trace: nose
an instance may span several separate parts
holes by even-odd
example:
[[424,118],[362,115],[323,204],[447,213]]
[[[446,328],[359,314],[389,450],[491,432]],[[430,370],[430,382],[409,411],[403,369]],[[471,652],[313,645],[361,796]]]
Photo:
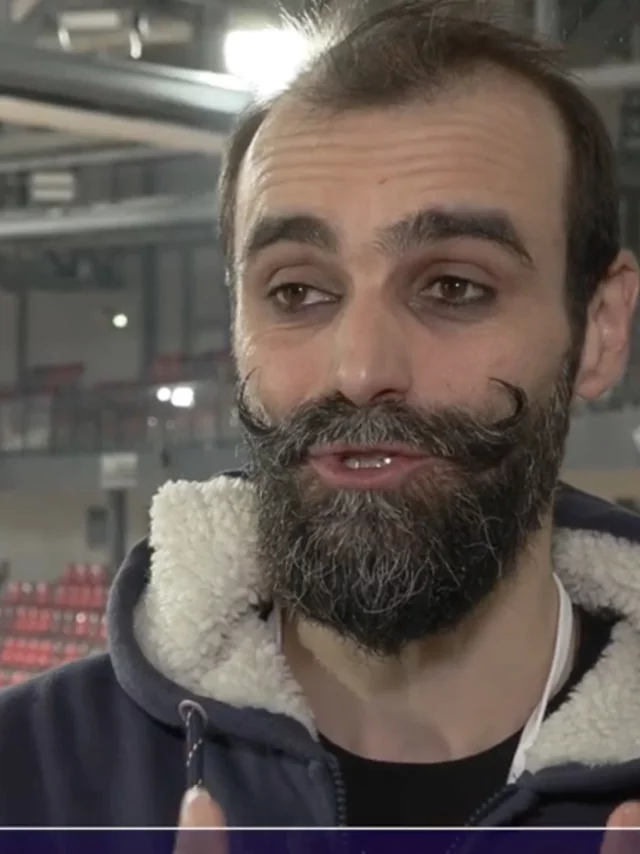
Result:
[[411,362],[407,338],[401,320],[388,305],[371,300],[366,304],[360,304],[355,299],[344,311],[336,327],[332,342],[331,379],[332,390],[340,392],[356,405],[365,405],[381,399],[405,399],[411,386]]

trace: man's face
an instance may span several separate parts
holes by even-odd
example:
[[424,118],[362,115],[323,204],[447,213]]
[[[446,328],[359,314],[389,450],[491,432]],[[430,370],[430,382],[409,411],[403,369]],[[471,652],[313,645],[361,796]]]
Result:
[[294,105],[278,107],[257,136],[246,158],[238,189],[236,264],[238,286],[234,342],[240,377],[244,378],[248,449],[259,498],[259,553],[278,600],[304,617],[326,625],[374,653],[394,654],[411,641],[456,625],[513,569],[517,556],[546,513],[560,466],[576,365],[564,300],[566,147],[557,117],[541,96],[516,81],[490,73],[424,104],[315,118]]

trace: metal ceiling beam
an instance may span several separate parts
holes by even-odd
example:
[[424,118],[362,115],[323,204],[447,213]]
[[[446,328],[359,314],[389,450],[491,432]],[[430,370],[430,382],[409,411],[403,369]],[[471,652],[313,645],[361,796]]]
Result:
[[588,68],[578,68],[573,71],[573,75],[587,90],[604,92],[611,91],[618,91],[626,89],[632,89],[640,87],[640,62],[607,64]]
[[83,135],[89,133],[102,142],[135,143],[183,152],[190,152],[211,155],[219,154],[223,149],[228,133],[194,129],[189,125],[126,117],[108,112],[64,107],[22,98],[0,96],[0,122],[24,125],[46,129],[58,129],[63,132],[70,131]]
[[36,127],[43,127],[111,140],[136,142],[168,148],[209,153],[219,151],[234,118],[249,102],[249,93],[228,76],[128,61],[119,63],[99,61],[87,56],[44,50],[22,42],[0,42],[0,121]]
[[83,150],[74,150],[58,152],[46,155],[30,155],[25,156],[0,154],[0,175],[41,170],[72,169],[84,166],[106,165],[110,166],[120,163],[138,163],[161,159],[166,160],[180,156],[181,152],[170,149],[152,148],[140,145],[122,145],[114,147],[105,147],[104,143],[93,140],[95,147],[87,147]]
[[[87,137],[110,142],[133,142],[176,151],[192,151],[213,155],[221,151],[234,118],[250,101],[249,93],[228,77],[207,72],[191,71],[135,62],[109,63],[83,56],[43,50],[20,42],[0,42],[0,121],[27,126],[58,129],[68,135],[76,135],[86,141]],[[586,89],[605,91],[640,86],[640,62],[579,69],[575,73]]]
[[558,0],[535,0],[533,12],[534,22],[533,20],[534,31],[538,38],[555,42],[557,41],[560,27],[560,12]]
[[105,147],[103,143],[94,137],[79,137],[68,134],[55,132],[31,131],[27,130],[23,131],[19,130],[15,132],[6,132],[0,135],[0,162],[6,158],[18,155],[23,156],[27,154],[38,156],[60,151],[73,154],[76,150],[84,150],[91,148]]
[[3,93],[19,98],[100,113],[109,113],[211,131],[227,131],[230,119],[247,104],[250,95],[232,78],[210,72],[201,72],[131,61],[115,62],[99,61],[87,56],[40,49],[27,43],[0,42],[0,80]]
[[[194,29],[190,22],[158,18],[152,18],[149,22],[149,27],[144,36],[143,47],[162,45],[187,44],[192,42],[194,35]],[[71,41],[73,52],[90,52],[122,48],[127,42],[130,30],[122,29],[104,32],[74,34]],[[59,49],[60,45],[58,37],[54,34],[46,34],[39,37],[36,41],[37,45],[44,48]]]
[[11,249],[24,245],[62,249],[72,247],[120,246],[162,240],[162,236],[174,236],[183,235],[190,231],[209,239],[214,239],[214,228],[217,209],[217,195],[212,192],[187,197],[173,196],[159,196],[116,203],[74,207],[65,211],[31,212],[22,214],[0,215],[0,254],[4,243]]

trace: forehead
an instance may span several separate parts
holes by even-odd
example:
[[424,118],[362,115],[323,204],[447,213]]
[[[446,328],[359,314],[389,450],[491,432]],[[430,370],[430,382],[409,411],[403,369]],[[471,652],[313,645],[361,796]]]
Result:
[[568,160],[567,147],[559,116],[545,98],[528,83],[497,72],[488,72],[443,91],[427,103],[416,102],[390,108],[345,111],[330,117],[290,103],[275,108],[254,139],[243,162],[237,189],[236,249],[256,221],[269,214],[309,213],[326,219],[342,231],[348,244],[364,243],[372,232],[415,211],[429,206],[504,209],[534,244],[557,244],[564,233],[564,207]]

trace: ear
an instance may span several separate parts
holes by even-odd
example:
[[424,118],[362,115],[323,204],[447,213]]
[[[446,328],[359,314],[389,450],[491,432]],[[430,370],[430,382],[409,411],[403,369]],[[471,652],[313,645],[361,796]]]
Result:
[[624,373],[627,364],[632,324],[640,285],[640,277],[637,260],[629,250],[622,250],[598,287],[589,307],[585,339],[575,389],[576,396],[588,401],[597,399],[616,384]]

